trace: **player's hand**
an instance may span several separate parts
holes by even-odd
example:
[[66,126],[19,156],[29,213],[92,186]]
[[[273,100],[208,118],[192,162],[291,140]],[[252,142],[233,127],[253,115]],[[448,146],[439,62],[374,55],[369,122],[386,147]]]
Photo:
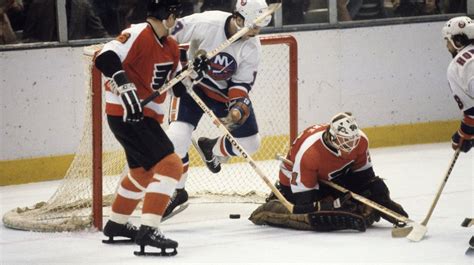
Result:
[[209,60],[205,51],[204,50],[200,50],[196,52],[196,55],[192,63],[192,67],[193,71],[191,75],[190,76],[195,82],[199,82],[210,69]]
[[246,97],[241,97],[243,98],[238,98],[230,101],[228,110],[228,114],[225,118],[221,118],[221,122],[231,131],[235,129],[244,124],[250,115],[251,107],[251,103],[250,99]]
[[137,89],[135,85],[128,78],[124,70],[120,70],[113,74],[111,82],[112,87],[112,91],[119,94],[121,100],[120,100],[124,110],[123,121],[130,123],[135,123],[143,120],[143,114],[142,109],[139,98],[137,94]]
[[142,109],[136,90],[130,90],[120,94],[121,102],[124,109],[123,122],[133,123],[139,122],[144,119],[143,118],[143,114]]
[[346,210],[350,210],[352,209],[354,205],[350,200],[352,196],[350,192],[345,192],[344,194],[334,200],[322,200],[315,203],[315,210],[318,211],[329,211],[337,209],[342,210],[342,209]]
[[461,151],[466,153],[470,151],[474,144],[474,138],[473,140],[469,140],[464,138],[460,135],[458,131],[457,131],[453,134],[452,139],[452,146],[453,150],[455,150],[460,149]]

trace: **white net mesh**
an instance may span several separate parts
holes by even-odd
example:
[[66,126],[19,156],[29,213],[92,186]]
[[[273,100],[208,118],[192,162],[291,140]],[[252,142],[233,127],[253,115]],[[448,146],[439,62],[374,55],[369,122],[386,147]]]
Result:
[[[17,229],[37,231],[68,231],[81,230],[92,226],[92,136],[93,132],[91,111],[93,86],[91,78],[92,60],[94,53],[102,46],[96,45],[83,48],[87,76],[86,80],[87,94],[84,131],[75,157],[58,189],[48,201],[39,203],[31,207],[17,208],[3,215],[3,221],[6,226]],[[255,85],[250,94],[257,118],[262,141],[259,151],[252,156],[262,170],[271,181],[276,181],[278,170],[278,162],[274,160],[276,154],[285,153],[289,140],[290,125],[289,108],[289,45],[283,44],[263,45],[263,57]],[[218,174],[212,174],[203,164],[196,151],[192,148],[190,152],[190,164],[186,189],[191,197],[215,201],[262,201],[269,189],[251,167],[242,158],[234,158],[224,165]],[[108,207],[111,203],[117,186],[121,177],[126,170],[126,163],[122,148],[111,133],[104,117],[102,139],[103,151],[102,155],[103,195],[103,206]],[[196,139],[200,136],[213,137],[220,135],[220,131],[211,123],[208,117],[204,115],[194,135]],[[106,208],[104,212],[110,211]]]

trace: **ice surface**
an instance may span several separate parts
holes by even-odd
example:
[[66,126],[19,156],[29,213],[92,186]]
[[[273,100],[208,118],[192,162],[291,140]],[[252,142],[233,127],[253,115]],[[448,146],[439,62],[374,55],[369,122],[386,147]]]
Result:
[[[464,255],[469,240],[474,233],[474,227],[466,228],[460,226],[465,217],[474,217],[474,151],[467,154],[461,154],[453,170],[438,204],[428,224],[428,232],[422,241],[415,243],[403,238],[391,239],[391,225],[383,220],[363,233],[347,231],[323,233],[300,231],[253,225],[247,218],[258,205],[254,203],[209,203],[193,200],[186,211],[162,224],[162,229],[165,235],[179,242],[178,255],[174,257],[135,257],[132,252],[139,249],[134,245],[106,245],[101,243],[103,236],[100,232],[92,231],[68,233],[38,233],[13,230],[0,226],[0,264],[210,264],[276,264],[379,264],[383,263],[400,264],[474,264],[474,257]],[[384,178],[391,191],[392,198],[403,205],[413,220],[420,222],[426,215],[454,153],[448,143],[372,149],[372,157],[376,174]],[[59,181],[0,187],[0,209],[2,214],[18,206],[29,206],[37,202],[47,200],[57,188]],[[229,214],[240,214],[242,219],[229,219]],[[139,223],[138,218],[133,218],[134,222]]]

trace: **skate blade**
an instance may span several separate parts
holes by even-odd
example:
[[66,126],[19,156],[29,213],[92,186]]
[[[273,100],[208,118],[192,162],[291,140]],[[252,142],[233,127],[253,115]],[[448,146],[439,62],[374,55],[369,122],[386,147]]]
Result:
[[121,239],[117,240],[112,238],[111,236],[110,238],[105,240],[106,239],[102,240],[102,243],[107,244],[125,244],[134,243],[134,240],[130,239]]
[[474,248],[470,247],[466,250],[465,255],[470,256],[474,256]]
[[468,227],[474,225],[474,218],[465,218],[461,225],[463,227]]
[[137,256],[162,256],[164,257],[173,256],[177,255],[177,251],[175,247],[172,252],[166,252],[166,248],[162,248],[160,252],[145,252],[144,247],[145,246],[140,246],[140,251],[134,251],[134,255]]
[[163,222],[171,218],[185,210],[189,205],[189,203],[187,202],[185,203],[180,205],[176,208],[167,216],[162,218],[162,222]]

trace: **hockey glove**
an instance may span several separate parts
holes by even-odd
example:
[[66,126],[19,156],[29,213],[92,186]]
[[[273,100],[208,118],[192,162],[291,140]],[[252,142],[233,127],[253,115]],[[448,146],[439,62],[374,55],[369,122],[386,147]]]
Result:
[[315,204],[315,210],[317,211],[321,211],[342,210],[352,210],[353,203],[350,200],[352,197],[350,192],[347,192],[338,198],[334,200],[325,200],[317,201]]
[[469,140],[464,138],[460,135],[458,131],[457,131],[453,134],[452,139],[452,148],[455,150],[460,149],[461,151],[466,153],[470,151],[470,150],[474,144],[474,138],[473,140]]
[[193,81],[195,82],[199,82],[210,69],[209,60],[207,57],[206,52],[203,50],[198,50],[194,59],[192,63],[192,67],[193,71],[190,76]]
[[143,113],[139,98],[138,99],[137,90],[134,84],[128,80],[128,78],[123,70],[117,72],[112,76],[112,80],[111,82],[113,91],[119,94],[124,111],[123,120],[125,122],[131,123],[135,123],[143,120]]
[[228,111],[228,115],[220,120],[230,131],[234,130],[246,122],[246,121],[250,115],[251,107],[251,103],[250,99],[246,97],[241,97],[243,98],[238,98],[230,101]]

